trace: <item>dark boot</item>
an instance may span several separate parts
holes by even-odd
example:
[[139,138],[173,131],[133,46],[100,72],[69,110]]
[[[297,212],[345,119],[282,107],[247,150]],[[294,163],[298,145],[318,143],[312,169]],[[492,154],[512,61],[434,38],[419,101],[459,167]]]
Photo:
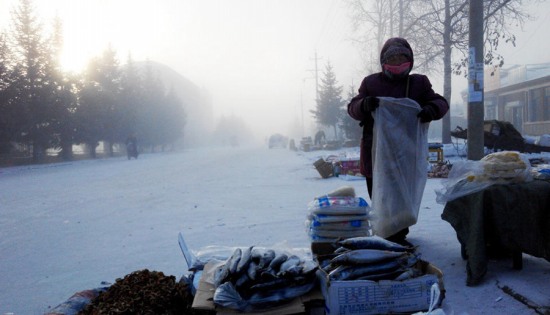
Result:
[[407,236],[409,232],[409,228],[405,228],[394,234],[386,238],[386,240],[391,241],[398,244],[409,247],[413,247],[413,245],[409,242],[406,240],[406,236]]

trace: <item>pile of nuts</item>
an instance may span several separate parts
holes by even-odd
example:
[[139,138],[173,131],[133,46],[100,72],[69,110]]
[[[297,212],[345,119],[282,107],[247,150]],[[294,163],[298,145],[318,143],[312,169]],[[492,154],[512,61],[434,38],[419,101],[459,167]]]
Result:
[[179,282],[176,281],[174,276],[165,276],[162,272],[152,271],[145,269],[126,275],[123,279],[119,279],[104,292],[101,293],[83,310],[78,314],[85,315],[114,314],[149,314],[154,315],[163,314],[167,315],[178,314],[206,314],[202,311],[196,311],[191,308],[193,300],[193,296],[190,289],[190,283],[185,281],[185,277]]

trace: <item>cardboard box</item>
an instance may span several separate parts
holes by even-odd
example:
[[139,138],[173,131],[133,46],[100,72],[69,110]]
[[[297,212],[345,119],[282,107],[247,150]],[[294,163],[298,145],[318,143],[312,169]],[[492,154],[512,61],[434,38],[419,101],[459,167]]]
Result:
[[327,178],[333,176],[333,167],[332,163],[330,163],[321,158],[319,159],[313,163],[315,167],[320,174],[323,178]]
[[[435,283],[439,286],[441,297],[437,304],[439,307],[444,297],[443,274],[439,269],[425,261],[419,261],[415,267],[420,268],[425,274],[419,277],[403,281],[382,280],[378,281],[359,280],[347,281],[331,281],[325,271],[321,269],[317,271],[321,292],[325,300],[325,308],[326,314],[337,314],[341,315],[354,314],[384,314],[409,313],[428,310],[430,303],[431,286]],[[329,254],[325,251],[332,246],[320,243],[312,243],[312,250],[315,256]]]
[[[202,310],[214,310],[218,315],[229,314],[243,314],[242,312],[217,306],[213,302],[214,291],[215,291],[214,285],[204,280],[211,276],[219,262],[212,261],[207,263],[204,268],[198,288],[193,301],[192,308]],[[323,298],[319,290],[315,288],[310,292],[293,300],[275,307],[261,311],[245,313],[248,314],[275,315],[295,314],[305,313],[307,308],[311,309],[322,302]]]

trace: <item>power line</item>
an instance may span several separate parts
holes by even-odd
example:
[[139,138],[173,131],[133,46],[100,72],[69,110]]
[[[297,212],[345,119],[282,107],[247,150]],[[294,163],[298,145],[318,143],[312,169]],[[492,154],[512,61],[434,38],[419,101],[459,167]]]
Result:
[[[313,70],[307,70],[310,72],[314,72],[315,81],[316,97],[316,101],[319,100],[319,91],[318,72],[319,72],[318,65],[318,60],[320,59],[317,54],[317,51],[315,51],[315,54],[313,59],[315,63],[315,69]],[[312,60],[311,57],[310,60]]]
[[550,16],[550,12],[546,14],[546,16],[542,19],[541,19],[538,25],[534,31],[530,32],[530,34],[526,41],[525,41],[524,45],[510,54],[510,56],[514,56],[518,54],[523,48],[527,46],[527,45],[531,40],[538,32],[544,23],[544,21],[547,21]]
[[323,35],[328,24],[327,22],[329,18],[330,14],[334,12],[333,9],[336,0],[333,0],[325,16],[319,36],[315,45],[315,47],[318,47],[320,40]]

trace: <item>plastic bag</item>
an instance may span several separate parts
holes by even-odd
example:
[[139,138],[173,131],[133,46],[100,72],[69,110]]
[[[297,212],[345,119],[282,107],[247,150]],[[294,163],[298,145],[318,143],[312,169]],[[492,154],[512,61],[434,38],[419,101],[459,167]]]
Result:
[[77,315],[89,305],[99,294],[108,290],[108,287],[102,287],[89,290],[80,291],[71,296],[69,299],[55,307],[43,315],[57,315],[61,314],[66,315]]
[[442,188],[436,190],[436,201],[440,204],[444,204],[457,198],[483,190],[492,185],[497,184],[506,184],[532,181],[532,177],[530,163],[526,156],[514,151],[500,151],[488,155],[478,161],[466,160],[468,161],[455,161],[447,179],[441,181]]
[[493,153],[487,155],[481,159],[484,171],[483,175],[489,179],[503,183],[515,182],[515,183],[528,181],[532,179],[530,175],[530,168],[531,168],[529,159],[523,154],[516,151],[501,151]]
[[493,184],[491,181],[485,181],[479,180],[483,175],[483,166],[481,161],[473,161],[470,160],[466,161],[458,161],[454,163],[452,168],[448,175],[447,179],[440,181],[443,187],[440,189],[436,189],[436,202],[440,204],[444,204],[447,202],[463,196],[483,190]]
[[330,241],[334,241],[340,238],[346,238],[362,236],[369,236],[371,233],[371,229],[368,215],[356,216],[340,216],[320,215],[310,214],[305,222],[307,232],[312,241],[318,241],[322,239],[330,239]]
[[[215,287],[213,302],[217,305],[245,312],[256,310],[263,310],[289,301],[308,292],[316,286],[316,272],[318,265],[311,257],[300,250],[288,250],[269,248],[250,247],[250,255],[243,254],[245,249],[237,250],[235,255],[224,262],[212,262],[213,271],[204,275],[204,281],[213,283]],[[242,260],[246,258],[246,263],[241,266]],[[233,269],[233,264],[238,267]]]
[[344,186],[327,194],[317,197],[312,201],[308,203],[309,214],[305,224],[307,233],[311,241],[318,242],[333,242],[341,238],[346,238],[371,235],[371,228],[369,222],[368,223],[370,208],[366,200],[360,197],[355,197],[354,187]]
[[430,299],[430,304],[429,308],[427,312],[418,312],[411,314],[414,315],[444,315],[446,314],[443,309],[439,308],[437,308],[437,305],[441,303],[440,297],[441,293],[439,287],[437,283],[435,283],[431,286]]
[[540,165],[535,166],[537,167],[532,168],[532,174],[533,178],[543,180],[550,180],[550,165],[548,164],[544,164]]
[[211,245],[200,248],[198,251],[192,251],[196,258],[193,265],[190,269],[202,270],[207,263],[212,260],[226,260],[232,254],[236,247],[222,246],[214,245]]
[[233,284],[229,282],[226,282],[221,285],[215,290],[213,300],[215,304],[228,308],[244,312],[262,311],[280,305],[309,292],[315,287],[315,281],[310,281],[302,284],[294,285],[265,292],[260,292],[253,295],[249,298],[243,298]]
[[318,214],[337,215],[354,215],[366,214],[368,210],[368,204],[365,199],[358,197],[352,197],[346,196],[342,197],[338,196],[325,196],[323,197],[316,198],[308,204],[308,210],[312,213]]
[[417,115],[421,108],[414,100],[407,98],[397,98],[381,97],[378,109],[373,112],[374,123],[373,152],[373,179],[374,183],[372,205],[374,217],[373,225],[374,233],[382,237],[388,237],[417,222],[420,205],[427,179],[428,149],[427,133],[429,124],[420,122]]

